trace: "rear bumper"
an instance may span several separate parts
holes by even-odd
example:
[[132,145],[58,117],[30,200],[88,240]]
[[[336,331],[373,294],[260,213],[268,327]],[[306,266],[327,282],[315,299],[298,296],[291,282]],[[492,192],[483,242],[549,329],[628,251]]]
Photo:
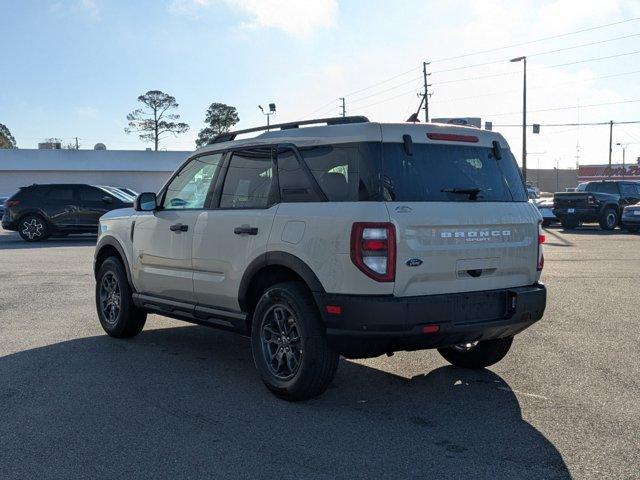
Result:
[[[546,304],[546,287],[541,283],[529,286],[498,290],[412,297],[339,295],[316,293],[315,296],[327,328],[327,335],[330,345],[344,356],[355,358],[369,357],[400,350],[416,350],[443,347],[467,342],[505,337],[517,334],[542,318]],[[327,314],[326,305],[340,306],[341,314]],[[432,333],[423,333],[424,325],[437,325],[439,331]]]
[[6,215],[2,218],[2,220],[1,224],[3,229],[13,231],[17,231],[18,227],[17,223],[9,220]]
[[[600,209],[586,208],[560,207],[555,207],[553,210],[553,214],[559,219],[565,218],[570,219],[576,219],[582,221],[589,222],[593,221],[594,222],[599,220],[601,214]],[[573,212],[568,211],[573,209]]]
[[623,214],[622,219],[621,217],[621,222],[623,225],[634,226],[640,226],[640,215],[633,215]]

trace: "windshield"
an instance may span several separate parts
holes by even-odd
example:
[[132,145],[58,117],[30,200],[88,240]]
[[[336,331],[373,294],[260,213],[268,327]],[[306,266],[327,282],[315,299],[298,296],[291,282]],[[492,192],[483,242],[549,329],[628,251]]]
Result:
[[492,148],[452,145],[414,144],[413,155],[407,155],[402,144],[387,143],[383,145],[384,198],[388,201],[430,201],[453,202],[473,201],[484,202],[526,202],[528,198],[520,172],[513,156],[509,150],[504,149],[500,160],[495,159]]
[[123,202],[129,203],[133,202],[134,198],[130,195],[129,195],[122,191],[116,188],[107,186],[99,186],[99,188],[117,198]]

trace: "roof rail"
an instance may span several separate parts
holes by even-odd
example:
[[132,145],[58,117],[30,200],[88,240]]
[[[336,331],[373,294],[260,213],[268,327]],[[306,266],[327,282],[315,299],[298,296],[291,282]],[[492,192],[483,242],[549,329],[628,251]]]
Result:
[[320,124],[333,125],[359,123],[365,123],[369,122],[368,118],[364,116],[346,116],[344,117],[334,117],[300,121],[263,126],[223,133],[218,135],[208,142],[207,145],[234,140],[238,134],[242,134],[261,131],[267,131],[273,129],[285,130],[298,128],[303,125],[311,125]]

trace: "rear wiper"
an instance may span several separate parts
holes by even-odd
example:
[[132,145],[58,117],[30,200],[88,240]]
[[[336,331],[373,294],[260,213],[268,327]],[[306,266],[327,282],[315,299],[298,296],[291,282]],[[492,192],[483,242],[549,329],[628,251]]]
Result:
[[479,193],[482,192],[482,189],[476,188],[443,188],[440,192],[448,193],[461,194],[465,194],[469,195],[469,200],[476,200]]

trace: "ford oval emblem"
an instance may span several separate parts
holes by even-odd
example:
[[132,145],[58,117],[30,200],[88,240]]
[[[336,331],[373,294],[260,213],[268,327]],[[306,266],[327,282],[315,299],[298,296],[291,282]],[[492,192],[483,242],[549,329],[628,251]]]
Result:
[[409,259],[405,262],[407,266],[412,267],[416,267],[422,265],[423,261],[421,259],[417,258],[413,258]]

